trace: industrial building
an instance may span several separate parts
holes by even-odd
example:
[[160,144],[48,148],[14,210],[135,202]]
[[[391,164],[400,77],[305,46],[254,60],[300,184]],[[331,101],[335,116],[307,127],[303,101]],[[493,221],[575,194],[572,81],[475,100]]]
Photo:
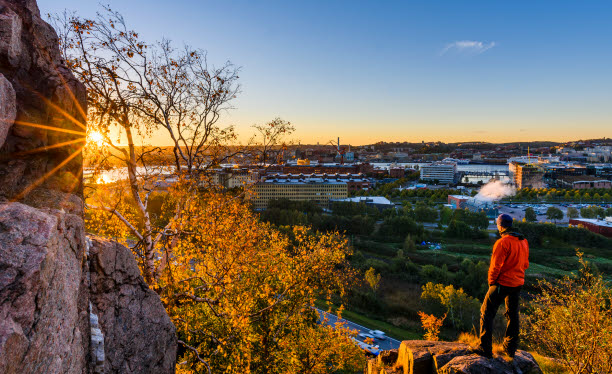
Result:
[[338,173],[332,174],[323,173],[311,174],[293,174],[273,173],[269,173],[261,177],[261,180],[276,179],[289,179],[293,180],[304,179],[321,179],[325,181],[331,180],[346,183],[348,191],[351,192],[370,189],[372,184],[371,180],[360,173],[356,174],[342,174]]
[[581,226],[587,229],[592,232],[608,237],[612,237],[612,217],[608,217],[603,220],[597,219],[588,219],[582,218],[578,219],[570,219],[568,224],[575,226]]
[[455,183],[457,175],[457,163],[451,163],[437,162],[421,166],[420,171],[420,180],[436,181],[436,180],[440,183],[444,183],[451,184]]
[[255,184],[254,189],[255,195],[252,200],[254,209],[266,209],[270,200],[285,199],[300,201],[310,201],[316,203],[321,206],[327,208],[331,199],[343,199],[348,197],[348,189],[346,181],[342,181],[319,178],[282,179],[270,178]]

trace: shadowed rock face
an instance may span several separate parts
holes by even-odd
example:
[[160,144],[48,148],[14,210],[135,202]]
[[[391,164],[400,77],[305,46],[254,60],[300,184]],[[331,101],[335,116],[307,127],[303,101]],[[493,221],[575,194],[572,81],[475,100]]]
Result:
[[[86,96],[85,88],[62,63],[56,34],[52,27],[42,20],[35,0],[0,0],[0,198],[24,201],[31,205],[42,206],[62,202],[56,195],[48,201],[42,202],[39,197],[33,204],[28,201],[36,188],[80,194],[82,189],[82,159],[80,149],[82,142],[41,150],[42,148],[84,138],[84,127],[85,122]],[[36,127],[27,124],[41,125],[69,131],[65,132]]]
[[98,321],[104,337],[105,373],[173,373],[176,361],[177,343],[175,329],[160,300],[159,296],[146,285],[131,251],[118,243],[98,238],[92,238],[92,244],[90,248],[90,282],[92,310],[98,317]]
[[489,359],[471,353],[469,346],[463,343],[412,340],[414,341],[403,341],[399,349],[395,350],[382,352],[380,356],[376,359],[369,360],[365,374],[494,374],[543,374],[532,355],[524,351],[518,351],[513,359],[499,356]]

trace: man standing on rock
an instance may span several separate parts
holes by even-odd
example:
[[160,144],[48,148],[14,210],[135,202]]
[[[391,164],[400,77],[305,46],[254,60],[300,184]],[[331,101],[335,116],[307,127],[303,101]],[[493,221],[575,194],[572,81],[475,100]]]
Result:
[[524,283],[525,271],[529,266],[529,250],[528,243],[524,236],[512,230],[513,218],[507,214],[500,214],[496,221],[501,237],[494,245],[488,275],[489,289],[485,297],[481,308],[480,331],[480,343],[474,352],[486,357],[492,357],[492,331],[494,318],[501,303],[505,301],[506,309],[505,316],[508,321],[503,344],[504,351],[508,356],[513,357],[518,347],[519,323],[519,301],[521,289]]

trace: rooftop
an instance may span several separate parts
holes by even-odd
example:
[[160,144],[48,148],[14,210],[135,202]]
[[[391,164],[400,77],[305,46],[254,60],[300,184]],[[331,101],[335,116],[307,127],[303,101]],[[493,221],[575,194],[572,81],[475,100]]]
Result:
[[609,182],[609,180],[599,177],[597,177],[589,175],[582,175],[578,176],[565,176],[558,178],[567,182]]
[[612,228],[612,217],[605,217],[607,218],[603,220],[599,219],[592,219],[580,218],[572,219],[571,221],[585,222],[586,223],[592,224],[603,227],[607,227]]
[[297,185],[319,184],[340,185],[347,185],[346,180],[327,179],[317,178],[292,179],[282,179],[275,178],[271,179],[267,179],[257,184],[274,184]]
[[394,205],[391,201],[386,198],[382,196],[357,196],[359,197],[354,197],[342,199],[338,199],[334,201],[338,201],[353,202],[359,203],[360,202],[376,204],[383,205]]

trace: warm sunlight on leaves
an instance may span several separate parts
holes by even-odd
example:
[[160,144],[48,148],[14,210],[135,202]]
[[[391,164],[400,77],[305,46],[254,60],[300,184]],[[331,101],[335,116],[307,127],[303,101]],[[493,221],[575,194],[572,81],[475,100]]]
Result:
[[[186,352],[180,361],[197,372],[203,371],[208,363],[215,372],[247,373],[252,372],[281,373],[328,373],[331,369],[361,369],[363,355],[350,339],[348,330],[334,329],[317,324],[318,316],[313,307],[316,299],[327,299],[333,294],[344,295],[351,275],[346,259],[349,252],[346,239],[338,234],[316,234],[305,228],[295,226],[288,236],[260,221],[245,204],[225,194],[206,193],[188,201],[180,217],[172,224],[190,229],[177,237],[171,256],[164,254],[161,259],[168,262],[157,286],[163,301],[177,328],[177,332]],[[173,191],[172,196],[181,196],[181,191]]]
[[426,332],[424,336],[424,340],[437,341],[438,339],[439,333],[447,314],[445,314],[439,318],[435,317],[435,315],[431,314],[427,314],[421,311],[418,312],[418,313],[421,320],[422,326]]

